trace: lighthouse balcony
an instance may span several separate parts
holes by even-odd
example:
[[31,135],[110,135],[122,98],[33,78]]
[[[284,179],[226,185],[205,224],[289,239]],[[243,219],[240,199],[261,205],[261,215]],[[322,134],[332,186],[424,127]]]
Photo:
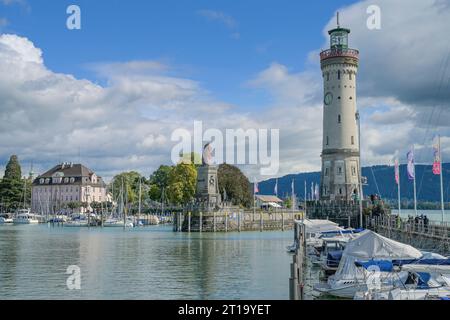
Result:
[[333,49],[328,49],[323,51],[320,53],[320,57],[321,61],[331,58],[340,57],[348,57],[358,59],[359,57],[359,51],[355,49],[343,48],[331,48]]

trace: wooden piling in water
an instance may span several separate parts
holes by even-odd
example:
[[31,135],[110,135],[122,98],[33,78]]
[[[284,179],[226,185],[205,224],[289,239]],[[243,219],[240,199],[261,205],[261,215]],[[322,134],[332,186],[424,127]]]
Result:
[[191,230],[191,212],[188,212],[188,231],[190,234]]
[[228,232],[228,213],[226,213],[225,216],[225,232]]

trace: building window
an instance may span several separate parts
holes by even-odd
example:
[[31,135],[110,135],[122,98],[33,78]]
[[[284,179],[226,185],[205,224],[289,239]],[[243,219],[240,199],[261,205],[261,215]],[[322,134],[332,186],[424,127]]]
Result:
[[352,97],[350,95],[349,99],[352,100]]
[[342,195],[342,188],[339,188],[339,194]]
[[326,145],[329,145],[329,138],[327,135],[326,140]]
[[341,78],[341,72],[342,71],[338,70],[338,80],[342,79]]
[[354,145],[355,144],[354,140],[354,136],[351,136],[351,144]]
[[71,177],[73,178],[70,178],[70,183],[74,183],[75,182],[75,178]]
[[341,175],[342,173],[342,167],[338,167],[338,175]]
[[352,80],[352,73],[349,73],[349,80]]
[[356,176],[356,169],[353,165],[352,167],[352,175],[355,176]]
[[338,123],[341,123],[341,115],[338,115]]
[[328,168],[325,168],[325,176],[328,176],[329,170]]
[[42,177],[40,180],[40,184],[44,184],[45,181]]
[[329,81],[330,77],[330,75],[331,74],[327,73],[326,74],[327,81]]

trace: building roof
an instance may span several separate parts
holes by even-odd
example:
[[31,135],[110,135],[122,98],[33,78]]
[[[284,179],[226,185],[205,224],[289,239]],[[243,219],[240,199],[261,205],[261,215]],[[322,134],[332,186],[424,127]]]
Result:
[[94,173],[93,171],[86,167],[80,164],[73,164],[67,163],[65,164],[61,164],[57,165],[43,174],[37,177],[40,178],[52,178],[55,173],[60,172],[64,174],[64,177],[88,177]]
[[260,200],[264,202],[270,202],[279,203],[284,202],[276,196],[272,195],[256,195],[256,199]]
[[[81,164],[63,163],[57,165],[51,169],[44,173],[38,176],[33,182],[34,185],[41,185],[40,179],[45,178],[45,179],[49,178],[50,179],[49,183],[45,183],[52,185],[53,183],[53,176],[57,175],[64,178],[74,178],[74,181],[68,184],[82,185],[88,184],[94,186],[105,186],[103,179],[97,175],[97,183],[92,183],[92,175],[96,174],[90,169],[86,167]],[[89,178],[89,181],[84,181],[86,180],[82,178]],[[64,185],[67,183],[59,183],[59,185]]]

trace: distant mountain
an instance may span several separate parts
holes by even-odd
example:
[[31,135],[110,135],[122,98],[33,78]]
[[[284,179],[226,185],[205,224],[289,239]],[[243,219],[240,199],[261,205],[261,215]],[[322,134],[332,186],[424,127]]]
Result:
[[[367,177],[368,185],[364,187],[364,195],[380,194],[383,199],[397,199],[397,187],[394,176],[394,166],[384,166],[378,166],[364,167],[362,172],[363,176]],[[438,175],[433,175],[431,165],[416,165],[416,177],[417,197],[418,201],[424,201],[435,202],[440,201],[440,180]],[[311,183],[320,183],[320,172],[305,173],[293,174],[278,178],[278,195],[284,199],[291,194],[291,183],[294,178],[294,186],[296,195],[303,200],[304,194],[304,183],[307,182],[307,193],[309,198],[311,191]],[[400,165],[401,195],[402,200],[413,200],[413,182],[409,180],[407,176],[406,165]],[[443,163],[444,199],[447,203],[450,199],[450,163]],[[274,193],[275,179],[271,179],[259,183],[260,194],[265,194],[269,195]]]

